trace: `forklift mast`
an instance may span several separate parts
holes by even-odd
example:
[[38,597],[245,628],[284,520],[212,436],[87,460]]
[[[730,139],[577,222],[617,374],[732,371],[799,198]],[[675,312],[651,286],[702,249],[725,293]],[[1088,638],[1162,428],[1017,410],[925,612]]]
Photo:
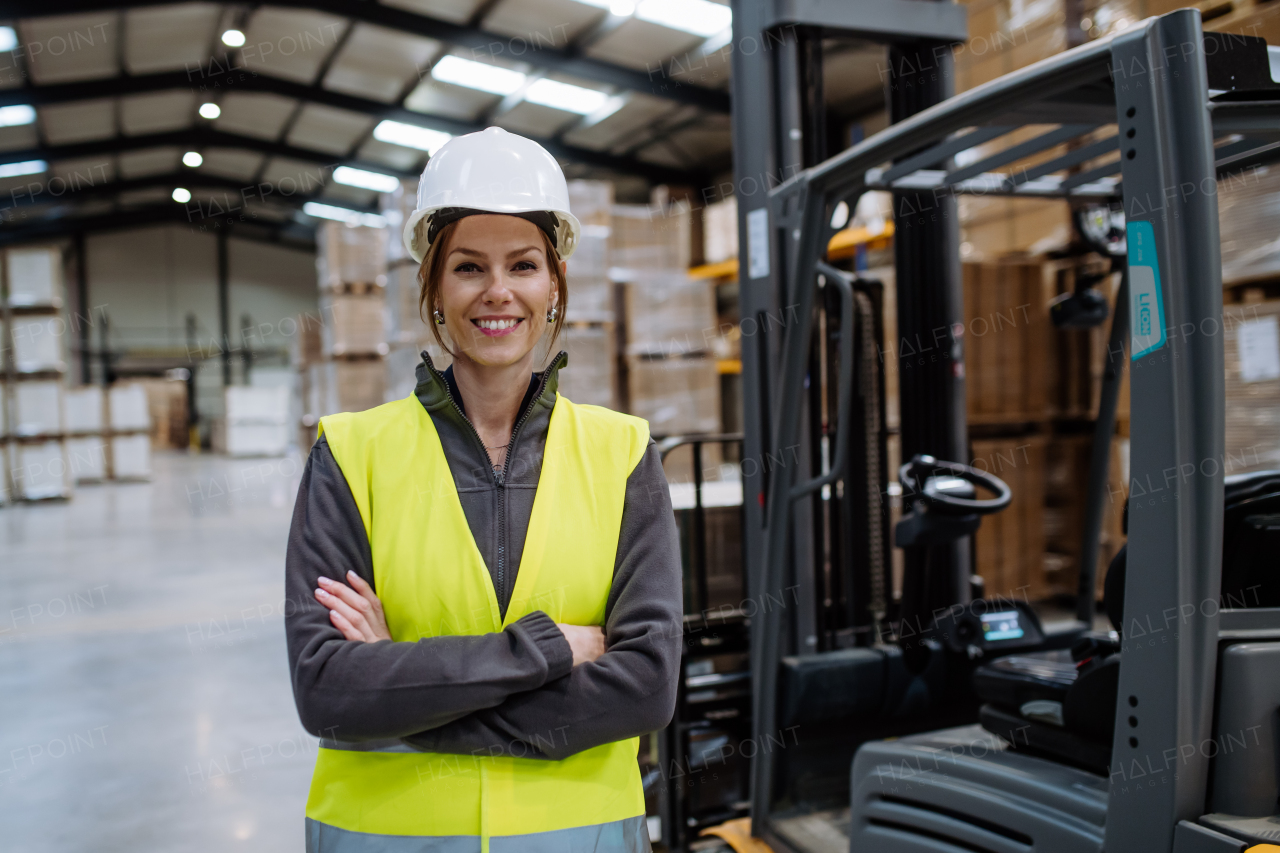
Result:
[[[734,3],[734,145],[740,221],[742,317],[754,319],[761,333],[743,337],[744,458],[761,461],[755,476],[744,476],[746,569],[750,596],[785,606],[762,607],[751,623],[754,757],[752,795],[752,831],[784,850],[798,850],[770,829],[773,810],[797,806],[774,792],[780,750],[764,749],[796,702],[779,685],[784,662],[806,655],[836,676],[859,655],[819,639],[816,621],[824,559],[812,535],[818,494],[848,494],[867,474],[851,466],[848,392],[857,371],[815,369],[814,345],[835,320],[833,310],[858,283],[824,262],[840,205],[850,211],[868,189],[894,193],[899,335],[938,349],[927,370],[901,369],[903,459],[923,454],[965,459],[963,367],[954,196],[967,193],[1122,205],[1127,231],[1127,305],[1113,320],[1113,339],[1128,325],[1132,448],[1124,608],[1126,641],[1119,675],[1111,764],[1121,778],[1164,765],[1157,784],[1109,785],[1105,850],[1173,850],[1175,828],[1200,819],[1208,799],[1209,756],[1177,749],[1212,737],[1219,643],[1233,636],[1280,637],[1280,610],[1216,610],[1222,583],[1224,464],[1223,306],[1216,181],[1279,160],[1280,103],[1262,39],[1204,33],[1196,9],[1168,13],[946,99],[945,84],[893,92],[906,78],[889,68],[885,76],[892,126],[815,164],[822,147],[820,39],[837,36],[887,44],[889,59],[917,72],[926,61],[942,69],[949,45],[966,39],[963,10],[950,4],[905,0],[838,3],[823,0]],[[952,555],[930,547],[928,571],[908,563],[902,614],[965,599],[963,545]],[[1043,129],[958,169],[952,157],[1030,126]],[[999,169],[1039,155],[1043,162],[1012,174]],[[811,405],[819,392],[838,407]],[[937,216],[917,215],[927,201]]]

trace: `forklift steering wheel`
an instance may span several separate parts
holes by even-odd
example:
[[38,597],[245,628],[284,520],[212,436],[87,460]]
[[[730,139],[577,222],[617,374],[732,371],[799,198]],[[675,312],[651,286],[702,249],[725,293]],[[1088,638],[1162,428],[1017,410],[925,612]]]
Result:
[[[905,488],[920,495],[929,510],[944,515],[992,514],[1008,507],[1012,497],[1011,488],[999,478],[973,467],[951,462],[940,462],[932,456],[918,455],[900,470],[900,481]],[[959,481],[991,491],[996,496],[988,499],[978,499],[966,496],[974,493],[971,488],[956,489],[963,484]]]

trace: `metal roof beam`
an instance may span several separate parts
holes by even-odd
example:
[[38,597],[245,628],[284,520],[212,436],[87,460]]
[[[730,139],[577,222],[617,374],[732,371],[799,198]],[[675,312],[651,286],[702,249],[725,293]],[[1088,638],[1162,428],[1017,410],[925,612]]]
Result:
[[[194,70],[190,72],[169,72],[81,82],[27,86],[0,91],[0,105],[25,104],[39,106],[179,89],[186,89],[211,95],[234,91],[269,93],[368,115],[377,120],[388,119],[458,135],[483,130],[483,125],[415,112],[398,106],[262,74],[243,73],[243,68],[214,74]],[[534,138],[556,158],[627,174],[635,174],[659,183],[694,182],[703,177],[701,173],[669,168],[549,139]],[[370,169],[393,172],[397,170],[379,164],[368,164]],[[416,178],[417,172],[400,174]]]
[[[421,36],[469,49],[475,55],[501,56],[548,70],[699,107],[712,112],[729,114],[729,97],[727,93],[668,78],[662,67],[643,72],[573,53],[554,46],[556,25],[543,32],[531,32],[522,37],[512,37],[446,21],[372,2],[352,2],[348,0],[272,0],[272,6],[314,10]],[[173,0],[136,0],[126,3],[115,0],[61,0],[57,9],[58,14],[101,11],[168,4]],[[4,13],[11,18],[37,17],[50,14],[48,0],[9,0]]]

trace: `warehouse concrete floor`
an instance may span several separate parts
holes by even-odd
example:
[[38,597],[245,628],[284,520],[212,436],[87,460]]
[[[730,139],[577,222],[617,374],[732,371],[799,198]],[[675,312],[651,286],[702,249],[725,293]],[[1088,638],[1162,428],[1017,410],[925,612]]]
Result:
[[283,564],[290,513],[301,469],[300,459],[250,460],[157,454],[153,482],[80,486],[69,503],[0,507],[0,846],[10,853],[291,851],[302,849],[304,804],[316,746],[297,721],[290,690],[283,629]]

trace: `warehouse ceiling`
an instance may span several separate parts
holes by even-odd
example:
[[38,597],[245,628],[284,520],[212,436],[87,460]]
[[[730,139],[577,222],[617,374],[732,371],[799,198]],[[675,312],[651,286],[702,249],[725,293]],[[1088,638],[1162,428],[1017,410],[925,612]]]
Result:
[[[0,20],[0,210],[5,241],[128,222],[173,219],[208,228],[230,221],[274,232],[306,225],[300,207],[334,217],[372,213],[388,178],[417,176],[432,150],[451,136],[497,125],[539,140],[561,161],[570,177],[699,184],[729,169],[729,9],[717,0],[568,0],[279,0],[271,4],[135,3],[65,0],[56,4],[10,0]],[[51,5],[67,15],[41,16]]]

